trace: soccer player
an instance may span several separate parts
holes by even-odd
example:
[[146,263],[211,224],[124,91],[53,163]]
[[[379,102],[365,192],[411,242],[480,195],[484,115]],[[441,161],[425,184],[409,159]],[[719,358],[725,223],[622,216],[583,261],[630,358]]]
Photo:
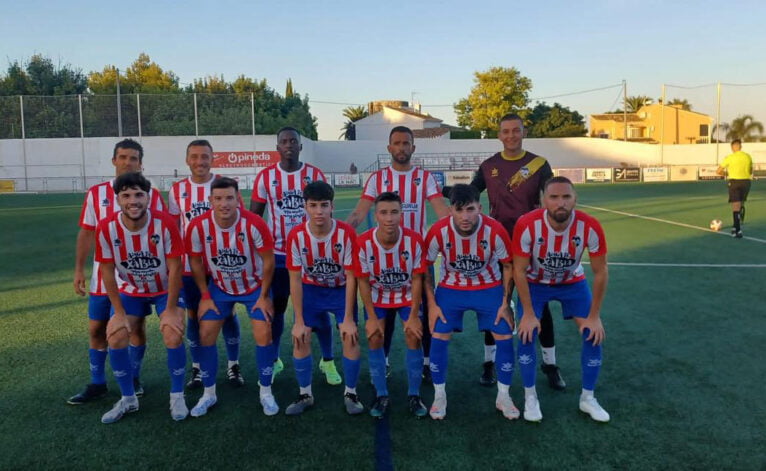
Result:
[[452,333],[462,331],[464,313],[468,310],[476,311],[479,330],[491,331],[497,344],[498,384],[496,406],[506,418],[513,420],[519,418],[519,411],[514,405],[509,393],[513,370],[513,320],[509,303],[512,272],[509,236],[501,224],[490,217],[481,214],[480,194],[474,186],[459,184],[453,187],[450,196],[450,216],[437,221],[428,232],[425,243],[428,263],[433,264],[438,256],[442,256],[441,267],[442,279],[434,293],[433,275],[427,275],[426,293],[429,305],[429,319],[433,334],[430,365],[435,392],[435,398],[429,413],[433,419],[442,419],[446,416],[447,400],[445,387],[448,362],[448,348]]
[[303,193],[308,221],[294,228],[289,235],[287,243],[287,267],[289,271],[290,290],[295,316],[292,330],[294,365],[300,389],[298,398],[286,408],[286,415],[299,415],[314,404],[311,385],[312,374],[311,333],[317,325],[324,325],[331,312],[340,331],[343,348],[343,367],[345,378],[344,402],[347,413],[353,415],[362,413],[364,409],[357,395],[356,386],[360,368],[360,349],[358,339],[356,304],[356,285],[353,262],[356,235],[352,227],[332,217],[334,192],[330,185],[321,181],[315,181],[305,186]]
[[398,315],[402,320],[407,348],[406,359],[408,386],[408,409],[418,418],[426,416],[427,410],[420,397],[423,357],[420,341],[423,329],[419,314],[423,292],[423,279],[425,271],[423,239],[415,231],[401,227],[402,207],[401,199],[396,193],[382,192],[376,198],[374,204],[377,227],[368,230],[357,239],[357,259],[356,276],[366,315],[366,333],[369,346],[369,359],[370,373],[378,396],[370,411],[373,417],[382,418],[386,413],[389,403],[386,375],[386,360],[383,349],[385,330],[385,319]]
[[[536,365],[536,352],[534,341],[540,328],[539,320],[544,305],[550,301],[560,301],[565,319],[574,318],[583,339],[581,356],[582,374],[582,390],[578,407],[595,421],[608,422],[611,418],[594,397],[594,389],[602,362],[602,343],[606,335],[599,315],[608,282],[607,247],[602,227],[596,219],[580,211],[575,211],[576,193],[570,180],[564,177],[554,177],[547,181],[544,190],[543,207],[521,217],[516,224],[513,240],[513,271],[521,307],[518,328],[519,339],[518,360],[525,391],[524,418],[528,421],[541,421],[542,415],[535,387]],[[592,295],[584,274],[581,259],[587,249],[594,278]]]
[[[275,351],[274,377],[285,367],[279,356],[280,341],[284,327],[284,314],[290,294],[290,284],[286,261],[285,248],[287,237],[292,229],[306,221],[306,213],[304,207],[303,190],[307,184],[316,181],[326,181],[326,177],[319,168],[300,161],[299,157],[302,150],[301,137],[296,128],[284,127],[278,131],[276,148],[280,155],[280,162],[265,168],[256,177],[249,211],[263,217],[267,204],[269,211],[268,223],[274,239],[275,271],[272,292],[275,313],[272,322],[272,335]],[[315,328],[322,352],[323,357],[319,364],[320,369],[325,375],[328,384],[337,385],[343,383],[333,360],[333,348],[332,327],[328,315],[323,319],[319,319]]]
[[106,329],[111,367],[122,394],[121,398],[101,419],[102,423],[112,423],[121,419],[124,414],[137,411],[139,406],[134,387],[130,356],[128,351],[129,333],[144,328],[145,317],[150,314],[153,304],[160,319],[160,331],[167,349],[167,363],[171,381],[170,404],[171,418],[182,421],[188,414],[183,393],[186,357],[183,341],[184,313],[177,305],[182,282],[181,276],[184,247],[176,222],[166,213],[148,210],[151,183],[138,172],[124,173],[115,180],[113,188],[121,211],[100,222],[96,233],[96,259],[100,264],[101,275],[114,311]]
[[[74,291],[81,296],[89,294],[88,316],[89,320],[89,357],[91,380],[84,390],[68,399],[69,404],[78,405],[103,397],[107,392],[105,365],[107,357],[107,346],[106,329],[111,307],[102,279],[98,263],[95,259],[89,289],[85,285],[85,263],[94,246],[96,229],[100,221],[107,219],[120,210],[113,187],[114,180],[97,184],[89,188],[83,204],[79,223],[80,229],[77,235],[74,280]],[[143,148],[139,143],[131,139],[123,139],[114,146],[112,161],[116,178],[125,173],[140,171],[143,159]],[[144,330],[136,330],[131,333],[128,350],[134,366],[133,376],[137,396],[143,395],[143,387],[139,379],[141,362],[144,355],[146,338]],[[165,211],[165,205],[159,191],[151,190],[150,195],[150,206],[153,211]]]
[[[415,166],[411,162],[415,149],[413,132],[405,126],[396,126],[390,132],[387,149],[391,155],[391,165],[373,173],[366,182],[359,202],[346,221],[355,228],[365,219],[376,197],[385,192],[392,192],[398,194],[402,202],[401,223],[403,227],[425,235],[427,228],[426,201],[430,203],[438,218],[447,216],[449,211],[441,194],[441,190],[433,175],[428,171]],[[385,341],[384,348],[387,365],[397,315],[391,314],[386,319]],[[424,354],[423,374],[426,380],[430,380],[430,371],[428,367],[431,336],[426,324],[422,339]],[[427,304],[423,300],[423,306],[426,310],[424,315],[427,319]]]
[[[471,183],[481,192],[486,189],[490,206],[490,215],[503,225],[509,235],[513,234],[515,223],[522,215],[540,206],[540,197],[545,182],[553,176],[552,169],[546,159],[523,149],[523,139],[526,133],[521,116],[510,113],[501,118],[498,136],[504,149],[482,162]],[[543,359],[541,367],[548,379],[550,388],[563,390],[566,385],[556,364],[554,329],[550,311],[547,305],[543,309],[541,323],[540,342]],[[494,384],[494,362],[495,350],[493,338],[489,332],[485,332],[485,359],[480,384],[487,386]]]
[[[271,336],[271,319],[273,315],[273,305],[270,294],[274,268],[273,240],[265,223],[260,217],[248,211],[238,209],[241,205],[237,182],[231,178],[221,177],[211,182],[209,200],[212,210],[193,220],[186,233],[186,245],[195,282],[200,293],[200,352],[201,376],[205,392],[191,412],[192,417],[202,416],[217,402],[216,379],[218,364],[217,337],[226,320],[235,315],[233,309],[236,302],[245,305],[251,320],[253,335],[256,343],[255,354],[259,372],[260,398],[264,413],[269,416],[277,414],[279,409],[271,390],[274,355]],[[210,268],[211,276],[209,285],[206,267]]]
[[728,174],[728,187],[729,197],[728,201],[731,203],[733,214],[733,227],[731,232],[733,237],[742,238],[743,234],[741,229],[741,225],[744,221],[745,213],[745,208],[744,204],[749,193],[753,176],[753,168],[752,159],[750,155],[741,150],[742,144],[740,139],[734,139],[731,144],[732,154],[726,156],[716,171],[720,175]]
[[[189,167],[192,176],[172,184],[169,194],[169,213],[177,219],[182,235],[186,234],[189,225],[193,219],[204,214],[211,208],[210,195],[212,182],[220,176],[211,173],[211,165],[213,158],[213,149],[208,140],[193,140],[186,148],[186,163]],[[191,378],[186,385],[187,389],[197,389],[203,386],[200,374],[200,328],[197,309],[200,301],[200,294],[192,274],[188,256],[184,256],[183,285],[182,293],[183,305],[187,313],[187,327],[186,332],[192,359]],[[225,342],[228,360],[227,376],[230,384],[236,387],[244,385],[239,363],[240,327],[238,316],[234,315],[225,317],[222,328]],[[240,207],[244,209],[245,205],[240,196]]]

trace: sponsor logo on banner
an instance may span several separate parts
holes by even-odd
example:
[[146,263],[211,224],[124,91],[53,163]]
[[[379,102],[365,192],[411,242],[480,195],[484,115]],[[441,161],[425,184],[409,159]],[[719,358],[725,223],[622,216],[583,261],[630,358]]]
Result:
[[581,183],[585,182],[585,173],[586,173],[584,168],[562,168],[556,170],[558,176],[562,176],[567,178],[575,184]]
[[451,171],[446,173],[446,185],[451,186],[458,184],[470,184],[473,177],[473,172],[469,171]]
[[612,182],[612,168],[587,168],[586,171],[586,182]]
[[279,162],[280,156],[277,151],[263,151],[249,152],[231,151],[229,152],[213,152],[213,160],[211,164],[211,168],[232,168],[255,167],[265,167]]
[[697,181],[697,166],[672,166],[670,169],[670,177],[671,181]]
[[614,182],[636,182],[640,181],[641,175],[641,169],[637,167],[624,167],[620,168],[614,168]]
[[664,182],[668,180],[668,174],[667,167],[646,167],[642,169],[644,182]]
[[431,172],[435,180],[439,186],[441,188],[445,186],[445,176],[444,172]]
[[339,187],[356,186],[360,185],[359,174],[334,174],[334,185]]
[[698,167],[698,180],[721,180],[725,177],[717,174],[718,165],[703,165]]

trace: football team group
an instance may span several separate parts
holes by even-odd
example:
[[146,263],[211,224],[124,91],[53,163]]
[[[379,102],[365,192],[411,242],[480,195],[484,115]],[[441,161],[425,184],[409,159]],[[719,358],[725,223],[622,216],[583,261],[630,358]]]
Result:
[[[416,417],[445,418],[447,410],[446,386],[451,335],[462,330],[465,311],[475,312],[485,351],[480,384],[497,387],[496,408],[511,421],[521,416],[509,393],[517,360],[524,389],[523,417],[530,422],[543,420],[536,385],[538,336],[542,354],[541,368],[554,390],[567,388],[558,368],[549,302],[560,301],[564,319],[573,319],[581,336],[582,389],[578,408],[599,423],[611,419],[594,397],[605,335],[600,313],[608,281],[605,235],[597,219],[575,209],[576,193],[569,179],[554,176],[547,160],[522,149],[524,129],[521,117],[510,113],[500,122],[499,137],[504,149],[482,163],[471,183],[441,188],[431,173],[410,163],[415,147],[412,131],[405,127],[392,128],[389,139],[390,165],[369,175],[357,205],[344,222],[334,217],[334,192],[320,169],[300,160],[301,136],[294,128],[284,128],[277,133],[278,162],[257,173],[248,210],[236,180],[211,173],[213,150],[208,140],[194,140],[187,146],[185,159],[192,176],[174,183],[167,202],[142,174],[143,148],[130,138],[117,142],[112,157],[116,178],[89,188],[83,205],[77,238],[74,289],[79,295],[89,294],[90,384],[67,402],[80,405],[103,397],[107,394],[105,363],[108,358],[122,398],[102,416],[102,423],[112,423],[137,410],[145,388],[140,378],[146,346],[145,318],[155,309],[166,350],[170,385],[170,414],[174,420],[206,415],[217,402],[218,336],[223,335],[228,363],[226,379],[233,386],[245,385],[240,366],[240,324],[233,307],[238,303],[246,307],[254,339],[260,402],[267,417],[281,410],[271,388],[274,377],[285,369],[279,354],[288,302],[293,303],[292,364],[299,388],[298,397],[285,408],[286,415],[299,415],[314,405],[312,339],[315,333],[323,356],[317,365],[330,385],[345,385],[341,399],[346,412],[353,415],[366,411],[357,391],[361,362],[360,341],[367,339],[369,373],[377,396],[367,408],[373,417],[384,417],[389,407],[389,352],[397,325],[403,330],[408,390],[407,409]],[[434,401],[428,409],[421,399],[421,384],[425,381],[434,384]],[[339,335],[342,346],[342,377],[336,368],[332,336]],[[594,278],[590,288],[580,261],[587,249]],[[356,229],[372,210],[376,226],[357,236]],[[189,411],[184,390],[202,390],[201,396]],[[90,286],[86,288],[85,264],[92,252],[95,258]],[[486,189],[490,205],[489,214],[484,214],[479,194]],[[427,203],[439,218],[428,227]],[[192,367],[187,381],[187,338]],[[362,329],[358,317],[358,298],[365,318]]]

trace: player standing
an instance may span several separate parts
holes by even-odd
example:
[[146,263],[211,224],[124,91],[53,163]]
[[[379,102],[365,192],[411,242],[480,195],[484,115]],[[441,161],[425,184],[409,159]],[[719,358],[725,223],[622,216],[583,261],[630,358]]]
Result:
[[[571,181],[564,177],[554,177],[547,181],[544,190],[543,207],[520,218],[516,225],[513,240],[513,270],[521,307],[518,331],[519,338],[518,359],[525,391],[524,418],[529,421],[541,421],[542,417],[535,387],[536,361],[535,337],[540,327],[539,319],[544,305],[553,300],[561,302],[565,320],[573,317],[583,338],[581,357],[582,373],[582,390],[578,407],[595,421],[608,422],[610,417],[594,398],[594,389],[602,363],[602,343],[606,335],[599,315],[608,283],[607,246],[602,227],[596,219],[580,211],[575,211],[576,195]],[[585,277],[581,259],[587,249],[594,278],[592,295]]]
[[734,139],[731,144],[732,154],[726,156],[716,171],[720,176],[727,172],[728,182],[729,202],[731,203],[733,214],[733,221],[732,236],[738,238],[742,238],[743,234],[741,229],[741,225],[744,221],[745,213],[745,208],[744,204],[749,193],[753,176],[753,168],[752,159],[750,155],[741,150],[742,144],[740,139]]
[[148,207],[151,184],[138,172],[123,174],[115,180],[113,188],[121,210],[99,223],[96,236],[96,259],[100,264],[101,275],[114,312],[107,326],[110,362],[123,397],[102,418],[102,423],[112,423],[122,419],[123,414],[138,411],[138,400],[135,394],[130,356],[127,348],[131,331],[144,330],[145,316],[150,315],[153,304],[160,319],[160,328],[167,351],[167,363],[171,381],[170,403],[171,417],[175,420],[183,420],[188,414],[183,392],[186,358],[185,348],[183,344],[184,314],[177,304],[181,287],[183,244],[177,225],[167,213],[149,211]]
[[386,318],[400,316],[403,324],[407,349],[406,358],[408,385],[408,409],[418,418],[423,417],[428,413],[420,397],[422,374],[423,354],[420,342],[423,330],[419,314],[423,292],[423,279],[425,271],[423,241],[420,235],[412,230],[401,227],[402,205],[400,197],[393,192],[383,192],[376,197],[374,204],[377,227],[367,230],[357,240],[357,260],[356,275],[366,315],[366,333],[369,346],[369,356],[370,374],[378,396],[370,411],[373,417],[382,418],[386,413],[389,403],[386,375],[386,360],[383,349]]
[[[255,354],[259,372],[260,399],[265,415],[275,415],[280,410],[271,391],[274,355],[271,336],[271,319],[273,315],[273,305],[270,292],[274,269],[273,240],[265,223],[259,216],[239,208],[241,199],[236,181],[230,178],[220,177],[211,183],[209,200],[212,210],[193,220],[186,234],[186,243],[194,279],[200,294],[200,352],[201,376],[204,387],[203,395],[190,414],[195,417],[203,416],[217,402],[216,387],[216,377],[218,365],[217,337],[226,320],[235,315],[233,311],[235,303],[244,304],[251,319],[253,335],[256,343]],[[211,272],[209,285],[206,266]]]
[[[213,149],[208,140],[195,140],[188,144],[186,151],[186,163],[189,167],[192,176],[173,184],[169,193],[168,212],[178,220],[181,234],[185,235],[190,224],[193,219],[206,213],[211,207],[210,196],[212,182],[219,177],[210,171],[213,158]],[[189,390],[202,387],[200,372],[200,327],[197,310],[200,300],[200,294],[191,271],[188,256],[184,256],[183,284],[182,295],[187,314],[187,327],[186,332],[192,359],[191,377],[186,386]],[[240,327],[239,318],[235,315],[225,317],[222,328],[228,359],[227,376],[230,384],[238,387],[244,385],[244,381],[239,364]],[[245,208],[240,196],[240,208]]]
[[431,369],[435,393],[434,401],[429,413],[433,419],[443,419],[446,415],[447,402],[445,386],[448,362],[448,348],[452,332],[462,331],[464,313],[468,310],[476,311],[479,330],[491,331],[497,344],[498,384],[496,406],[507,419],[517,419],[520,413],[514,405],[509,393],[513,370],[513,320],[509,305],[512,272],[509,236],[501,224],[490,217],[481,214],[480,194],[474,186],[459,184],[453,187],[450,194],[450,217],[442,218],[431,227],[426,238],[427,260],[431,265],[442,255],[441,269],[442,279],[434,293],[433,275],[428,274],[426,292],[429,305],[429,320],[433,331]]
[[[91,380],[84,390],[68,399],[68,404],[77,405],[105,396],[107,392],[105,365],[107,357],[107,345],[106,331],[111,305],[101,276],[98,262],[94,260],[90,286],[86,292],[84,265],[94,246],[96,229],[99,222],[108,218],[120,210],[113,188],[114,180],[97,184],[89,188],[84,201],[80,218],[76,246],[74,285],[75,292],[82,296],[89,294],[88,316],[89,320],[89,357]],[[117,177],[125,173],[142,171],[143,149],[139,143],[131,139],[124,139],[116,144],[113,151],[112,163]],[[146,338],[144,330],[138,330],[131,333],[129,350],[134,368],[133,374],[137,396],[143,395],[143,387],[139,379],[141,363],[144,355]],[[165,211],[165,206],[159,191],[151,190],[150,195],[150,206],[153,211]]]
[[356,280],[354,276],[354,255],[356,235],[352,227],[332,217],[334,192],[331,186],[324,182],[316,181],[305,186],[303,193],[308,221],[294,228],[289,235],[287,243],[287,264],[290,280],[290,290],[295,316],[292,334],[294,348],[293,361],[300,389],[298,399],[286,408],[286,415],[298,415],[314,404],[311,386],[312,372],[311,333],[317,325],[323,325],[332,313],[340,331],[343,348],[343,367],[345,378],[344,404],[348,413],[353,415],[361,413],[364,409],[357,395],[356,386],[360,368],[360,349],[358,339],[356,300]]
[[[426,201],[430,202],[438,218],[447,216],[449,211],[441,194],[441,190],[433,175],[428,171],[415,166],[410,162],[416,149],[413,132],[405,126],[397,126],[390,131],[387,149],[391,155],[391,165],[375,172],[368,178],[357,206],[347,219],[349,224],[356,228],[363,220],[371,208],[376,197],[385,192],[392,192],[398,194],[402,202],[401,223],[403,227],[425,235],[427,228],[427,218]],[[385,340],[384,347],[387,365],[396,319],[395,313],[386,318]],[[422,339],[424,355],[423,375],[426,379],[430,379],[430,371],[428,367],[431,338],[427,324]],[[428,317],[427,306],[424,300],[424,317]]]
[[[258,174],[254,183],[250,211],[263,217],[267,204],[269,211],[268,223],[274,238],[275,261],[276,265],[272,290],[275,314],[272,323],[272,337],[275,347],[275,355],[274,376],[283,370],[284,365],[279,356],[280,341],[284,327],[284,314],[290,294],[290,283],[285,261],[286,240],[291,230],[306,221],[306,213],[304,207],[303,190],[307,184],[316,181],[326,181],[324,174],[316,167],[298,160],[302,151],[301,136],[295,128],[284,127],[277,132],[277,149],[280,155],[280,162],[265,168]],[[337,371],[333,358],[332,328],[328,316],[317,324],[314,329],[319,340],[323,356],[319,366],[329,384],[334,385],[341,384],[342,380]]]

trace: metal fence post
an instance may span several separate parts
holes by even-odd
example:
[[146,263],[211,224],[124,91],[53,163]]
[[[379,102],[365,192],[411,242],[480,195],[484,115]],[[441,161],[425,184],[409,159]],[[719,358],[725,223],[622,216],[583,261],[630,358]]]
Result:
[[[84,133],[83,108],[82,105],[82,95],[78,94],[79,117],[80,121],[81,147],[81,166],[82,186],[84,191],[86,189],[85,184],[86,177],[85,164],[85,156]],[[74,193],[74,186],[73,191]]]
[[25,129],[24,112],[23,95],[19,95],[20,103],[21,130],[22,140],[22,151],[23,157],[24,171],[25,191],[29,191],[28,180],[27,162],[26,141]]
[[198,117],[197,100],[197,94],[196,91],[193,95],[194,103],[194,111],[195,131],[195,136],[198,137],[199,135]]
[[138,133],[139,141],[142,137],[141,116],[140,98],[140,94],[136,93],[137,113]]

